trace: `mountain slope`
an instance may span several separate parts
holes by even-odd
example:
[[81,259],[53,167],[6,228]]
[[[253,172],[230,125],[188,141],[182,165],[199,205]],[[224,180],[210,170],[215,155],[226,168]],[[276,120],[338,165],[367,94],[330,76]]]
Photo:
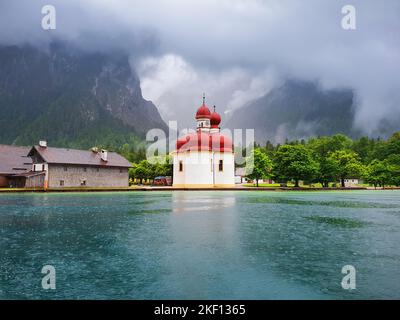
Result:
[[349,135],[355,135],[352,129],[355,111],[353,103],[353,92],[347,89],[337,90],[322,90],[316,83],[297,80],[288,80],[280,87],[274,89],[264,96],[251,102],[242,108],[234,111],[227,124],[229,128],[251,128],[255,129],[256,141],[263,142],[269,140],[273,142],[283,142],[287,139],[299,139],[317,135],[329,135],[337,133],[343,133]]
[[53,44],[46,52],[30,47],[0,47],[0,143],[12,143],[29,145],[35,143],[40,139],[45,139],[53,146],[66,146],[87,148],[96,145],[120,145],[130,140],[143,138],[148,130],[154,128],[167,129],[156,108],[151,102],[143,99],[138,77],[131,69],[126,55],[119,53],[105,54],[80,52],[60,44]]

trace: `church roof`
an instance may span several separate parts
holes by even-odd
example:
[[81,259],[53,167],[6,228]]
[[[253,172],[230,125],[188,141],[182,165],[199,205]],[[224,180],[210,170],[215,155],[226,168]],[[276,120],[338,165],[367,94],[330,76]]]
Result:
[[[208,151],[229,152],[233,152],[233,143],[231,138],[222,134],[219,132],[208,132],[202,127],[198,128],[196,133],[191,133],[179,138],[176,144],[176,152],[195,151]],[[203,95],[203,104],[199,108],[196,113],[195,119],[206,118],[210,119],[211,128],[219,128],[219,124],[221,123],[221,117],[215,110],[215,105],[214,107],[214,111],[211,113],[209,109],[205,104],[205,95]]]
[[208,151],[229,152],[233,152],[233,145],[232,140],[228,137],[222,134],[218,133],[209,133],[201,131],[198,131],[195,133],[188,134],[178,139],[176,146],[177,152],[190,151]]
[[208,107],[203,103],[198,109],[196,113],[196,119],[203,118],[208,118],[208,120],[211,116],[211,113]]
[[218,128],[218,127],[221,122],[221,116],[215,111],[215,107],[214,105],[214,110],[211,114],[210,119],[210,123],[212,128]]

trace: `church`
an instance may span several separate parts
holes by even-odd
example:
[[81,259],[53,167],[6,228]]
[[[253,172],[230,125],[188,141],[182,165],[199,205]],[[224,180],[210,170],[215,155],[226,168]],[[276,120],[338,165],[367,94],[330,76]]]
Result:
[[197,124],[196,132],[188,134],[178,139],[176,145],[176,150],[172,151],[173,161],[173,186],[187,188],[210,188],[215,187],[220,188],[235,187],[234,174],[234,152],[232,139],[225,135],[221,134],[220,130],[221,117],[215,110],[215,105],[212,113],[205,103],[205,98],[203,95],[203,103],[197,110],[195,117]]

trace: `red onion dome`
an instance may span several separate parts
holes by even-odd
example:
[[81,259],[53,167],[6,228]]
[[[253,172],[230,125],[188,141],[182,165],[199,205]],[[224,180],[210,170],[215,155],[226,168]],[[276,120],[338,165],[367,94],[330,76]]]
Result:
[[203,105],[199,107],[196,113],[196,117],[194,118],[198,119],[201,118],[205,118],[210,119],[211,115],[211,113],[208,107],[203,103]]
[[218,128],[218,127],[221,122],[221,117],[218,113],[214,111],[214,112],[211,113],[210,119],[210,123],[212,128]]

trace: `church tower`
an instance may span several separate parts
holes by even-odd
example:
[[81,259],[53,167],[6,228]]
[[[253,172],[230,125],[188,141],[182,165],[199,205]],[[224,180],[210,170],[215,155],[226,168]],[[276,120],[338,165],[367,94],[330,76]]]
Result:
[[197,124],[197,130],[199,130],[205,132],[210,132],[210,123],[211,113],[209,109],[205,104],[205,94],[203,94],[203,103],[199,108],[196,113],[196,117],[195,117]]

